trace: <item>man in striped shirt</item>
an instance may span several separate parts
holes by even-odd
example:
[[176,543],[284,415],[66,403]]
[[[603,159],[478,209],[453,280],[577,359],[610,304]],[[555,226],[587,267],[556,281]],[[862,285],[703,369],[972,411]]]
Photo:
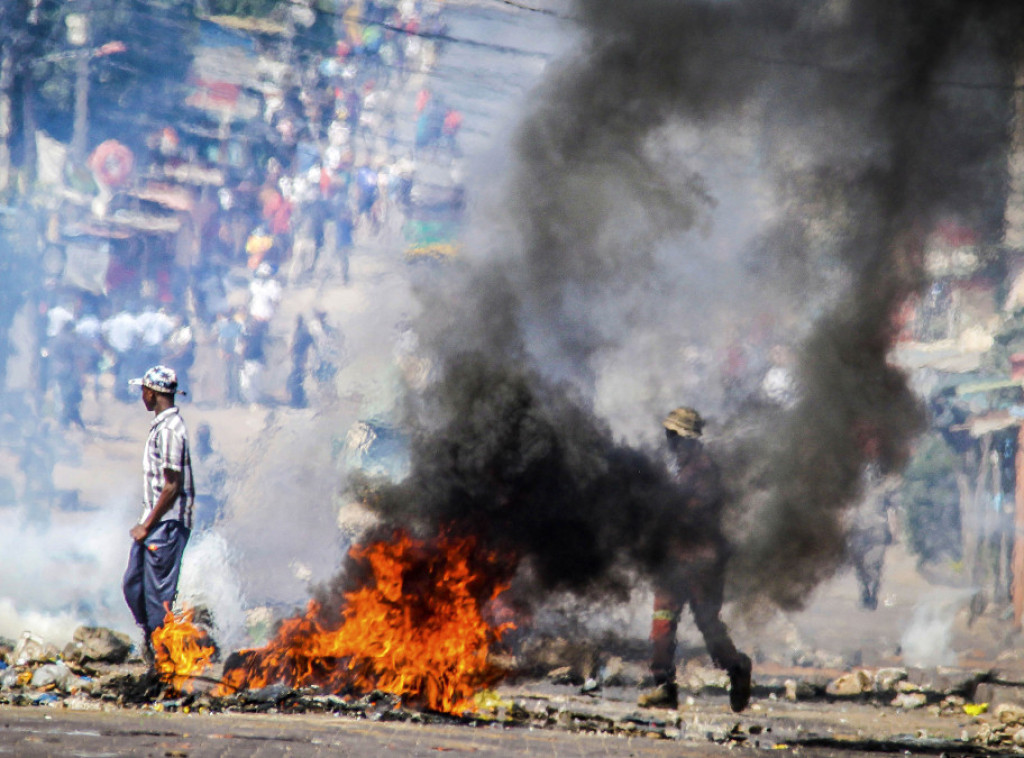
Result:
[[130,531],[133,542],[123,584],[125,599],[136,621],[144,629],[145,641],[144,657],[152,664],[151,634],[163,625],[165,616],[175,598],[182,556],[192,527],[194,498],[194,489],[187,429],[175,403],[177,379],[174,371],[164,366],[154,366],[140,379],[131,380],[130,384],[141,385],[141,396],[146,409],[154,414],[143,458],[144,485],[143,492],[143,510],[140,520]]

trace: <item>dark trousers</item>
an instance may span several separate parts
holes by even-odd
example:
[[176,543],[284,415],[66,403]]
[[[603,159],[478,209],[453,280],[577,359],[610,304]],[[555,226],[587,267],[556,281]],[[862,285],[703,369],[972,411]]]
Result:
[[675,681],[676,634],[681,613],[685,605],[690,605],[697,626],[703,637],[709,654],[716,666],[728,670],[739,664],[743,657],[736,648],[719,614],[722,606],[726,557],[725,550],[708,548],[705,554],[680,557],[679,562],[655,579],[654,612],[651,631],[652,647],[651,671],[657,683]]
[[148,639],[152,632],[163,625],[167,611],[173,603],[177,588],[181,561],[190,532],[179,520],[166,520],[159,523],[142,542],[133,542],[123,582],[124,597],[136,621],[144,630]]

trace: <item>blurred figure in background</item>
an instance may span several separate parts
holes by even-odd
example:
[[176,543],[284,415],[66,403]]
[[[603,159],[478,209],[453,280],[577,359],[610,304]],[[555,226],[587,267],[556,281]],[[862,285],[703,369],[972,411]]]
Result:
[[294,408],[306,408],[308,404],[304,383],[307,372],[307,363],[310,350],[313,346],[313,338],[302,315],[298,315],[290,349],[290,354],[292,365],[286,384],[290,406]]
[[227,476],[227,467],[223,456],[213,446],[210,424],[203,423],[197,426],[195,452],[192,463],[196,482],[195,507],[195,529],[204,530],[213,526],[222,517],[226,498]]

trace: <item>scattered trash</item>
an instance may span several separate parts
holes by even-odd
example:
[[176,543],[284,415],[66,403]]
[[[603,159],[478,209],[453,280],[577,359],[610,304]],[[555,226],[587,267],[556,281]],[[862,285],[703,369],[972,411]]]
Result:
[[30,663],[54,660],[59,654],[55,647],[46,643],[44,639],[29,632],[24,632],[12,652],[11,658],[16,666],[22,666]]
[[59,662],[45,665],[35,670],[30,681],[30,686],[36,688],[54,687],[64,693],[69,693],[79,688],[81,683],[76,675],[72,673],[64,663]]

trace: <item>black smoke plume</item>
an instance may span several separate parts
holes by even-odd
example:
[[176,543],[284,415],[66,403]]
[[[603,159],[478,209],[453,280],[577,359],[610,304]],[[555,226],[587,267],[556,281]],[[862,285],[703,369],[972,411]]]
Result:
[[[861,472],[870,455],[886,470],[898,470],[926,419],[902,372],[888,361],[902,304],[925,286],[922,249],[937,221],[954,218],[993,237],[1000,223],[1011,98],[1024,6],[1016,1],[916,0],[585,0],[573,6],[584,36],[579,51],[550,70],[519,129],[501,203],[481,211],[465,258],[438,289],[425,291],[419,334],[437,372],[427,397],[410,396],[410,422],[417,430],[413,473],[405,483],[379,493],[375,506],[389,523],[435,526],[456,520],[530,562],[545,586],[577,589],[602,583],[627,567],[651,570],[664,559],[666,534],[701,534],[684,516],[651,445],[661,416],[676,404],[696,405],[718,422],[717,446],[733,489],[733,589],[744,599],[765,598],[785,608],[797,607],[843,561],[843,513],[858,495]],[[799,399],[788,409],[723,398],[717,373],[686,363],[684,347],[720,353],[731,330],[743,340],[765,312],[774,315],[775,338],[796,350]],[[748,173],[730,176],[715,154],[722,146],[744,159]],[[607,401],[610,374],[636,393]],[[601,409],[614,406],[619,425],[600,420]],[[649,444],[616,442],[616,434],[632,434]],[[730,235],[740,225],[756,230],[741,239]]]
[[455,357],[427,399],[441,423],[414,443],[412,474],[400,485],[380,491],[374,504],[394,524],[418,525],[432,535],[445,528],[482,537],[487,547],[509,557],[512,571],[520,561],[527,561],[537,581],[546,588],[578,591],[628,588],[632,569],[658,570],[673,545],[685,546],[705,537],[703,525],[679,511],[679,489],[670,481],[664,467],[643,452],[615,442],[610,430],[595,417],[571,388],[550,384],[530,369],[488,364],[481,355],[465,354]]

